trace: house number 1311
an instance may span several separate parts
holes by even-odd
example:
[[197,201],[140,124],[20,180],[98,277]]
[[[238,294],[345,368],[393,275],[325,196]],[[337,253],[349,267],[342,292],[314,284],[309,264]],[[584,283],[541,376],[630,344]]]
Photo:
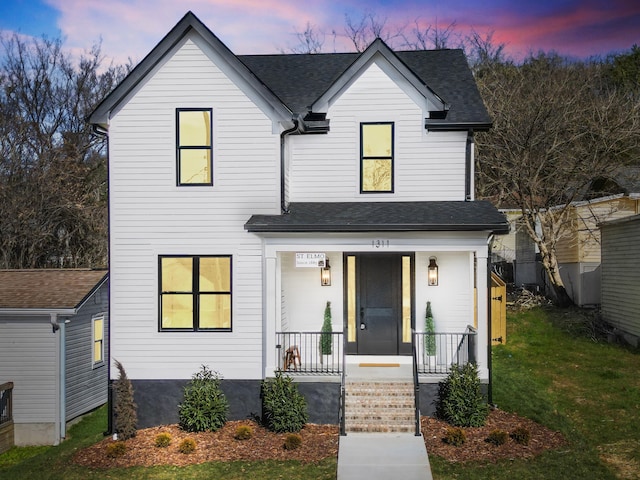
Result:
[[377,239],[376,240],[372,240],[372,247],[377,248],[385,248],[390,246],[389,240],[385,240]]

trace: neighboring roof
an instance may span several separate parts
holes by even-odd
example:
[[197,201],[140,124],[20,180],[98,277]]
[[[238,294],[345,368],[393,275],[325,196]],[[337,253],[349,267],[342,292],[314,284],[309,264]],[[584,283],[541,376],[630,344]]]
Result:
[[483,103],[462,50],[429,50],[392,52],[379,38],[364,53],[252,55],[235,56],[192,12],[188,12],[181,20],[97,108],[90,117],[90,123],[107,126],[110,113],[189,31],[194,30],[238,72],[267,100],[280,115],[290,114],[288,118],[307,115],[309,107],[331,88],[360,58],[380,51],[419,89],[423,88],[446,103],[448,110],[445,118],[425,120],[429,129],[471,128],[484,129],[491,127],[491,119]]
[[291,203],[289,207],[289,213],[278,215],[253,215],[245,225],[245,229],[251,232],[342,232],[405,231],[491,231],[495,233],[509,233],[509,224],[503,214],[487,201],[441,201],[437,202],[377,202]]
[[107,278],[107,270],[71,269],[34,269],[32,270],[0,270],[0,310],[5,309],[73,309],[79,307]]
[[632,215],[634,216],[630,216],[616,219],[603,222],[598,224],[600,228],[609,226],[629,223],[636,222],[640,222],[640,215]]

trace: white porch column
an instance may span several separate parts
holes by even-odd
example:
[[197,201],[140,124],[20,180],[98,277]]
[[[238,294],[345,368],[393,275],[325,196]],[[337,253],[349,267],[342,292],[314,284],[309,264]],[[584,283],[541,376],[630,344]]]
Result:
[[477,303],[478,329],[477,327],[477,349],[478,355],[477,362],[480,379],[485,381],[489,379],[488,368],[488,328],[490,319],[488,317],[488,298],[489,294],[488,287],[488,270],[487,266],[488,256],[488,249],[476,250],[476,258],[477,262],[476,267]]
[[265,256],[265,276],[264,280],[265,284],[264,293],[265,303],[265,312],[264,316],[265,320],[264,331],[265,333],[264,346],[265,369],[263,373],[264,377],[272,377],[277,366],[276,341],[275,335],[277,326],[280,322],[278,320],[278,313],[279,307],[277,301],[280,297],[277,293],[278,289],[277,257],[274,252],[271,256]]

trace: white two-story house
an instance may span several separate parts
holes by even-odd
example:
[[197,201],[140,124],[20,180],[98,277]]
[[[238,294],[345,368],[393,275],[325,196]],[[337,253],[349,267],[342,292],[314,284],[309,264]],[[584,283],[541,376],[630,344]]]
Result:
[[[488,258],[491,235],[508,231],[507,221],[490,203],[474,200],[474,132],[492,126],[461,50],[395,52],[378,39],[363,53],[325,54],[235,55],[190,11],[96,109],[89,120],[109,140],[109,178],[111,359],[121,361],[134,387],[141,427],[176,421],[183,386],[203,364],[220,373],[230,406],[230,418],[242,418],[261,412],[260,383],[281,368],[293,375],[308,402],[311,422],[338,422],[341,378],[348,362],[417,362],[423,410],[431,408],[436,385],[453,362],[476,361],[482,381],[489,381]],[[436,352],[425,351],[424,320],[427,300],[431,302],[438,343]],[[327,301],[332,315],[331,353],[321,348],[321,329]]]

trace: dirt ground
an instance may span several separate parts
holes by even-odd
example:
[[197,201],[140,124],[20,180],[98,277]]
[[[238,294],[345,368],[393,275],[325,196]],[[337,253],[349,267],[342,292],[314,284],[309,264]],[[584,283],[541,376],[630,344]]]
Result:
[[[284,444],[287,434],[277,434],[269,431],[253,421],[241,421],[230,421],[222,428],[215,432],[188,433],[183,431],[175,424],[138,430],[136,437],[126,441],[126,451],[121,455],[112,457],[107,454],[108,445],[114,441],[109,437],[100,442],[78,452],[73,459],[75,463],[94,468],[107,468],[132,466],[173,465],[181,466],[203,462],[245,460],[296,460],[304,462],[316,462],[328,457],[337,457],[339,438],[338,426],[308,424],[300,433],[302,442],[299,448],[286,451]],[[562,436],[530,420],[497,409],[491,411],[486,426],[479,428],[465,428],[466,442],[461,446],[457,447],[446,444],[442,440],[449,425],[435,418],[423,417],[421,422],[423,435],[429,455],[436,455],[452,462],[479,461],[494,462],[501,459],[530,458],[548,449],[560,448],[565,442]],[[529,445],[520,445],[510,438],[505,445],[496,446],[485,441],[490,432],[496,429],[512,432],[516,427],[525,427],[532,433]],[[189,454],[180,453],[178,447],[181,441],[188,437],[196,441],[196,450]],[[253,431],[252,438],[245,440],[234,439],[236,430],[240,425],[249,425]],[[171,444],[163,448],[154,446],[156,435],[165,432],[169,433],[172,439]]]

